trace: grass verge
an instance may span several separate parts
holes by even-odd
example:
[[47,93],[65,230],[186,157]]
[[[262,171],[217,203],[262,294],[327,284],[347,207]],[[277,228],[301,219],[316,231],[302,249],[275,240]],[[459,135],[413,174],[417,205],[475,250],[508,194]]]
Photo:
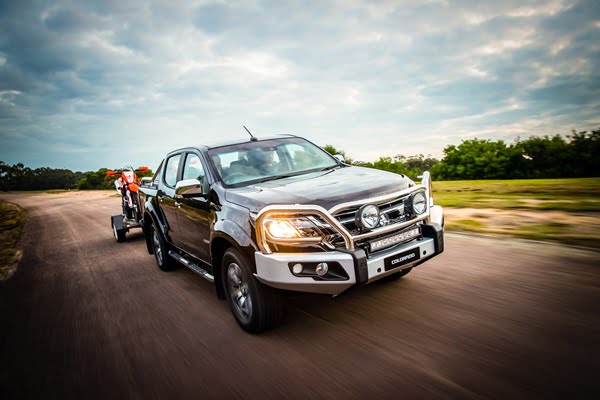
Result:
[[600,178],[575,178],[571,179],[544,179],[522,180],[487,180],[465,181],[433,181],[434,196],[436,203],[445,207],[458,208],[486,208],[536,210],[544,211],[553,210],[569,212],[600,212]]
[[433,181],[434,201],[445,208],[446,226],[449,230],[509,236],[537,240],[551,241],[600,249],[600,178],[576,178],[570,179],[500,180],[456,181]]
[[566,244],[600,249],[600,217],[594,212],[574,214],[561,211],[504,210],[500,209],[483,209],[453,208],[445,207],[446,230],[517,237],[534,240],[553,241]]
[[20,260],[21,255],[20,251],[16,248],[16,244],[19,238],[26,219],[26,214],[24,210],[13,204],[0,201],[0,282],[4,282],[10,278],[14,273]]

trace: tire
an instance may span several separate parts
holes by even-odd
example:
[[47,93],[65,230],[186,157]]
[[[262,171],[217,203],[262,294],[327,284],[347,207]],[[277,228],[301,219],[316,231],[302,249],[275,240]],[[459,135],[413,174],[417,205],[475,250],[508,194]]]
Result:
[[229,248],[223,256],[221,272],[228,303],[233,314],[240,327],[251,333],[259,333],[265,330],[278,326],[281,322],[283,315],[283,300],[276,290],[259,282],[253,275],[248,261],[234,248]]
[[156,226],[155,222],[152,222],[151,229],[149,233],[151,236],[151,241],[156,262],[159,268],[163,271],[169,271],[175,268],[175,262],[168,254],[169,249],[167,244],[162,235]]
[[118,230],[116,227],[116,225],[112,224],[113,234],[117,242],[121,243],[125,241],[126,239],[126,231],[123,229]]
[[381,279],[380,281],[384,282],[388,282],[395,281],[401,278],[409,273],[413,268],[411,267],[407,268],[400,271],[387,276]]

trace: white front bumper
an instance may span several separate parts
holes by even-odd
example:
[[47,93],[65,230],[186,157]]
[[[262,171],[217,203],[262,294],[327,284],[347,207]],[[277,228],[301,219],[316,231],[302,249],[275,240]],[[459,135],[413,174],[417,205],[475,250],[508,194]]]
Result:
[[[336,295],[341,293],[356,284],[357,280],[356,276],[355,261],[351,254],[338,251],[317,253],[281,253],[265,254],[261,252],[255,252],[256,278],[266,285],[281,289],[296,291]],[[424,237],[422,238],[377,254],[367,260],[368,279],[366,283],[370,283],[383,277],[413,266],[436,254],[433,238]],[[295,276],[291,271],[289,266],[298,263],[311,263],[328,262],[336,262],[340,264],[348,276],[348,280],[317,280],[312,277],[303,277]],[[406,260],[398,260],[399,267],[385,271],[385,260],[392,261],[396,255],[410,252],[418,248],[418,256],[413,256],[414,261]]]

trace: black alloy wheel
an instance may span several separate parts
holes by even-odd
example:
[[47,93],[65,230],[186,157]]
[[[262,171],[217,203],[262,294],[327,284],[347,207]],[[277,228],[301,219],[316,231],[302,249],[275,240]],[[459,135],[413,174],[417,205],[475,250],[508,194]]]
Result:
[[155,222],[153,222],[151,228],[151,240],[153,251],[157,265],[163,271],[168,271],[173,269],[175,265],[175,261],[169,256],[168,251],[168,247],[162,235],[158,229]]

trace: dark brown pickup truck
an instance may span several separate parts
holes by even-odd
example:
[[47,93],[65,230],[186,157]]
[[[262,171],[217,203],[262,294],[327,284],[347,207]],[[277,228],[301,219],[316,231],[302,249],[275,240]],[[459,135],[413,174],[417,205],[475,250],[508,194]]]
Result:
[[152,180],[141,187],[144,199],[144,228],[149,252],[163,271],[181,263],[214,284],[219,298],[227,300],[238,324],[248,332],[259,332],[275,326],[282,320],[284,291],[306,292],[337,295],[351,288],[382,279],[393,279],[406,275],[411,269],[443,251],[443,209],[433,203],[429,172],[424,174],[421,185],[404,176],[377,170],[348,165],[305,139],[288,134],[259,139],[254,138],[213,145],[183,148],[168,153]]

